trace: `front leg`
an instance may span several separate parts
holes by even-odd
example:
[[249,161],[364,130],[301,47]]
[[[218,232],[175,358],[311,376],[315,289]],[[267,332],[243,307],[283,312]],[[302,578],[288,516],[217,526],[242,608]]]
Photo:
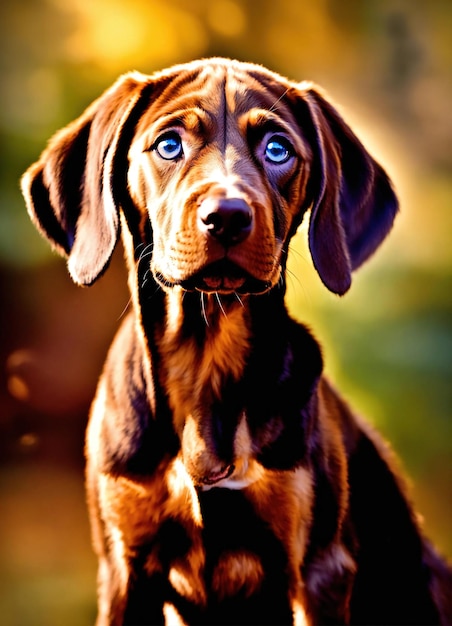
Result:
[[123,623],[123,619],[129,584],[130,574],[126,556],[126,550],[119,529],[111,524],[105,521],[99,496],[101,492],[100,481],[100,475],[88,458],[86,478],[87,496],[93,547],[98,560],[97,584],[98,606],[98,612],[96,626],[119,626]]
[[98,610],[96,626],[121,626],[124,622],[124,614],[127,596],[126,590],[121,586],[121,572],[118,571],[110,555],[106,556],[98,556]]
[[127,624],[164,624],[169,610],[173,618],[178,605],[203,608],[206,601],[205,586],[203,578],[205,556],[201,538],[201,517],[196,493],[181,461],[177,458],[161,463],[152,476],[144,479],[134,479],[123,476],[113,476],[105,473],[98,476],[95,491],[87,483],[90,492],[98,495],[94,499],[90,496],[90,505],[94,544],[99,560],[99,614],[97,626],[112,626]]
[[162,565],[159,560],[158,548],[150,552],[149,546],[145,546],[135,551],[135,557],[126,556],[128,551],[121,538],[117,528],[109,528],[109,553],[99,557],[98,581],[98,614],[96,626],[137,626],[147,624],[157,625],[166,623],[165,616],[165,601],[170,595],[170,586],[167,573],[164,573]]

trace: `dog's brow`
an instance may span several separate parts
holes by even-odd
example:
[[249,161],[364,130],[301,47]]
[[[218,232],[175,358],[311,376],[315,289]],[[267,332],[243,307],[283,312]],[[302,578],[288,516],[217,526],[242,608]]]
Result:
[[256,128],[265,128],[267,127],[280,129],[280,130],[289,134],[291,133],[291,127],[282,119],[270,110],[258,108],[260,109],[252,109],[248,114],[248,124]]
[[212,116],[205,110],[199,107],[193,107],[189,109],[179,109],[160,117],[156,120],[155,131],[158,132],[176,126],[181,126],[187,130],[194,130],[199,129],[200,125],[202,127],[210,126],[213,122]]

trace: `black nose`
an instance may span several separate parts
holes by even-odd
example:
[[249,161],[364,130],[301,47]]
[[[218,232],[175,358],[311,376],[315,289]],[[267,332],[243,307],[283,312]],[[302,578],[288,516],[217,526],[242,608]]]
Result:
[[207,198],[201,202],[198,212],[198,221],[200,229],[218,240],[226,247],[240,243],[248,237],[252,229],[252,215],[250,207],[243,199],[237,198]]

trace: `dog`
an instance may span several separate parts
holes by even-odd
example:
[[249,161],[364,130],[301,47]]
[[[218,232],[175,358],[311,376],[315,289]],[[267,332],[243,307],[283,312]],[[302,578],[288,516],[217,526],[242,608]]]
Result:
[[366,150],[324,92],[314,84],[294,82],[258,65],[217,57],[183,64],[146,76],[135,72],[124,75],[76,120],[54,136],[40,158],[22,177],[22,188],[31,219],[58,252],[67,257],[70,276],[79,285],[91,285],[106,269],[120,234],[123,240],[133,304],[111,347],[91,411],[86,440],[86,481],[94,548],[98,558],[98,626],[129,624],[296,624],[452,624],[451,571],[423,536],[391,452],[379,436],[353,412],[322,374],[322,353],[310,330],[290,318],[284,303],[288,243],[309,210],[309,246],[314,266],[327,289],[342,296],[350,287],[352,274],[375,251],[391,229],[399,205],[388,175]]

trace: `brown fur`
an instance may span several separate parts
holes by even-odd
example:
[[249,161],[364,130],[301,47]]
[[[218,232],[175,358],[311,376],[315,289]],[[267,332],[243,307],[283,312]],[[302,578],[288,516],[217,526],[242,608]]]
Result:
[[352,272],[374,252],[390,229],[398,206],[390,181],[319,88],[307,83],[297,84],[258,66],[220,58],[173,67],[148,77],[134,73],[123,77],[78,119],[54,137],[38,162],[24,176],[22,186],[32,220],[60,253],[67,255],[70,274],[78,284],[91,284],[106,268],[121,230],[126,253],[133,309],[124,321],[110,351],[93,406],[87,434],[87,490],[95,551],[99,558],[99,626],[127,624],[338,624],[451,623],[450,571],[423,538],[397,470],[380,438],[356,417],[322,375],[321,349],[307,329],[290,318],[284,306],[285,268],[289,243],[305,212],[310,209],[309,243],[314,264],[327,289],[342,295],[350,286]]

